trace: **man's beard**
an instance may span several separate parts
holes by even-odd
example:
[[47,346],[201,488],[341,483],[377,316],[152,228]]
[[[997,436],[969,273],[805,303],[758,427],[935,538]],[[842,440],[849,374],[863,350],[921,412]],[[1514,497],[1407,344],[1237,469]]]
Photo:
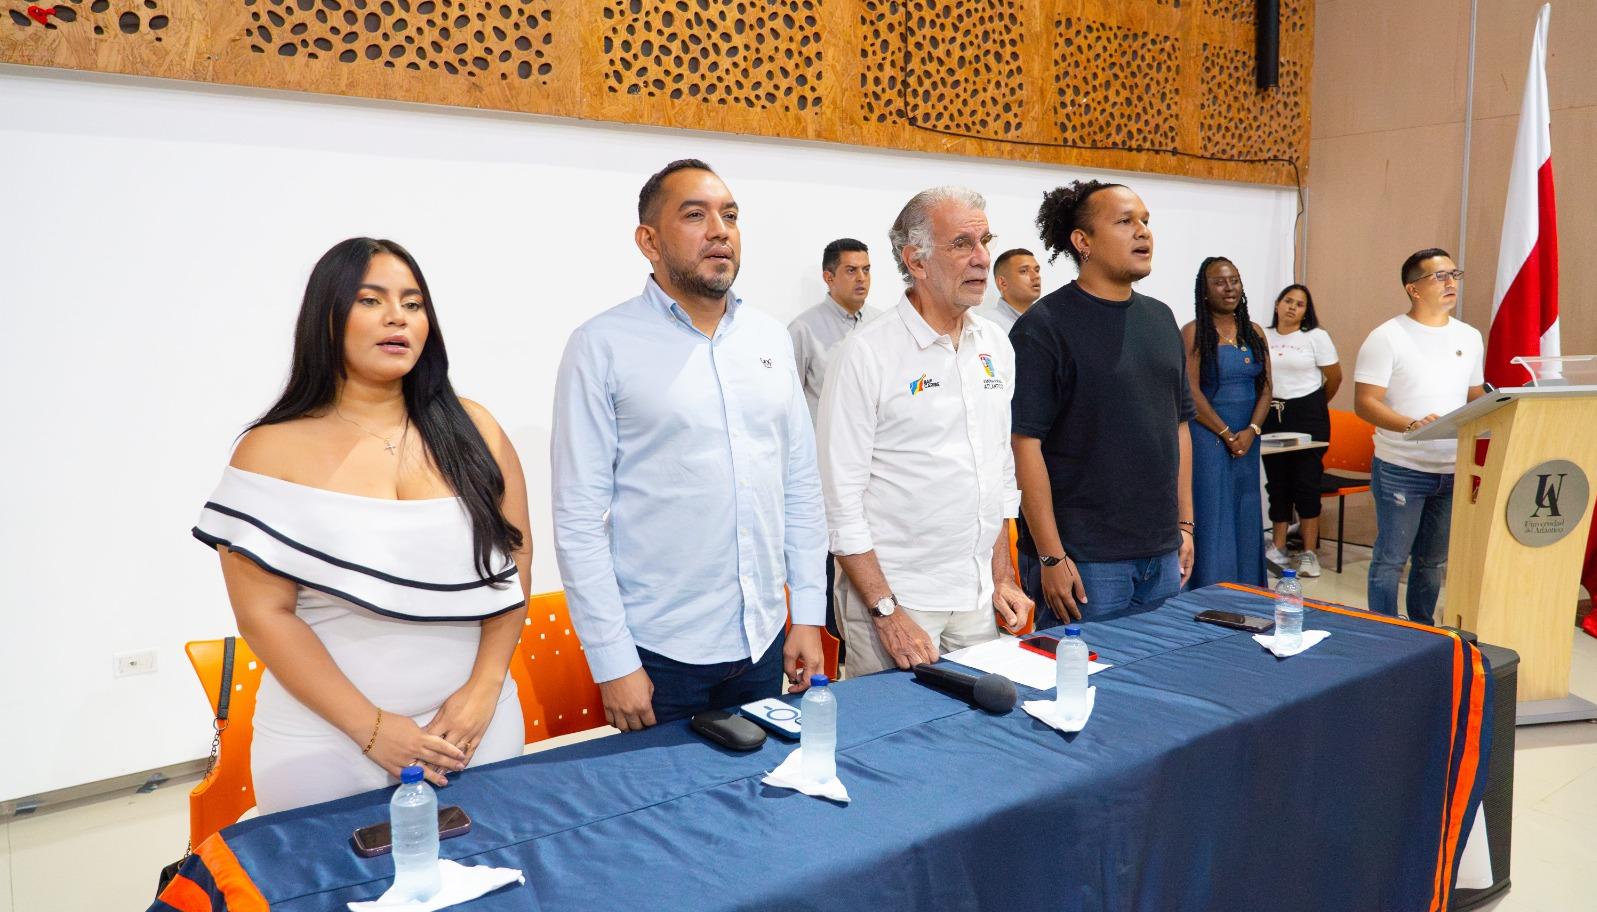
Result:
[[724,296],[732,285],[738,272],[738,264],[733,260],[732,268],[728,274],[709,279],[703,277],[691,266],[685,267],[679,263],[667,260],[668,273],[673,285],[684,292],[703,297],[717,297]]

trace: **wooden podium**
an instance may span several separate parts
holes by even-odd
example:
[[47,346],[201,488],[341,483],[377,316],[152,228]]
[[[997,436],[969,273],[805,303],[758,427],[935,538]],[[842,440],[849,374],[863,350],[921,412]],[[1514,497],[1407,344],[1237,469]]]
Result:
[[1568,683],[1579,581],[1593,513],[1592,492],[1597,489],[1597,385],[1547,385],[1493,391],[1406,437],[1418,440],[1457,437],[1458,449],[1444,605],[1437,622],[1475,632],[1481,641],[1518,651],[1518,725],[1597,718],[1597,705],[1569,693]]

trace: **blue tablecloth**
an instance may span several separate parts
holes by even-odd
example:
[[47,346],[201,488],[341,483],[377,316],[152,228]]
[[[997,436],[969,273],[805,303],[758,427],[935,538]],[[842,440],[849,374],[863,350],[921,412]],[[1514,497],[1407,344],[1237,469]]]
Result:
[[[1091,723],[1077,735],[1058,734],[1017,709],[1000,717],[975,710],[896,671],[841,682],[838,769],[854,800],[845,806],[760,784],[792,747],[777,738],[745,755],[710,746],[681,723],[596,740],[468,771],[439,793],[441,803],[462,805],[475,821],[471,834],[443,842],[442,855],[469,863],[520,868],[528,880],[460,907],[477,912],[580,910],[849,910],[946,909],[1043,910],[1444,910],[1465,826],[1484,781],[1488,677],[1478,651],[1451,634],[1345,609],[1310,607],[1305,627],[1333,633],[1310,652],[1280,661],[1241,633],[1192,621],[1206,607],[1269,614],[1268,594],[1213,587],[1182,595],[1154,612],[1084,625],[1084,636],[1113,668],[1092,677],[1099,691]],[[392,876],[391,859],[360,859],[348,846],[353,829],[386,819],[387,789],[229,826],[201,848],[154,909],[217,912],[331,910],[382,894]],[[1045,696],[1021,687],[1022,699]]]

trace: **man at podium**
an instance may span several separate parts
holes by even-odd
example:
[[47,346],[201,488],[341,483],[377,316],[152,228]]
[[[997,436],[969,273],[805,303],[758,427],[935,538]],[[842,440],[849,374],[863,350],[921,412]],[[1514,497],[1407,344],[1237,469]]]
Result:
[[1358,352],[1355,375],[1355,413],[1375,426],[1371,484],[1376,506],[1377,531],[1368,578],[1368,602],[1370,610],[1396,616],[1397,592],[1405,562],[1412,560],[1406,603],[1408,618],[1417,622],[1434,623],[1434,608],[1445,577],[1457,444],[1452,440],[1404,440],[1405,433],[1426,425],[1483,394],[1483,342],[1479,330],[1453,317],[1462,273],[1446,251],[1430,247],[1410,255],[1401,266],[1401,279],[1411,305],[1407,313],[1390,319],[1373,330]]

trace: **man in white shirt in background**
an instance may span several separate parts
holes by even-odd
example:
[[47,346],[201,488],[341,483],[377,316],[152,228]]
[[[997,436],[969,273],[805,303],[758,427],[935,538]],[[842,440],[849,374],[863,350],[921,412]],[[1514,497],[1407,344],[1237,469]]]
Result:
[[1001,253],[993,262],[992,272],[1000,299],[980,308],[978,313],[995,322],[1006,335],[1017,320],[1041,297],[1042,287],[1040,265],[1032,252],[1023,248],[1014,248]]
[[[820,302],[802,312],[787,326],[792,339],[796,364],[812,420],[817,416],[821,391],[831,351],[851,333],[876,313],[864,307],[871,283],[871,268],[867,244],[852,238],[840,238],[827,244],[823,250],[821,276],[828,292]],[[826,629],[835,637],[841,638],[835,607],[835,560],[828,554],[826,561]],[[839,646],[839,662],[846,660],[846,646]]]
[[1404,434],[1427,425],[1483,394],[1483,341],[1478,330],[1452,317],[1462,275],[1447,252],[1431,247],[1414,253],[1404,261],[1400,275],[1410,302],[1409,311],[1378,326],[1361,346],[1355,368],[1355,412],[1375,426],[1372,489],[1377,511],[1377,532],[1368,579],[1368,601],[1370,610],[1396,616],[1398,587],[1405,562],[1412,559],[1406,602],[1408,619],[1430,624],[1445,575],[1457,444],[1452,438],[1423,441],[1405,440]]
[[831,548],[847,578],[837,587],[851,676],[936,660],[942,653],[996,638],[995,610],[1011,632],[1025,627],[1033,606],[1017,584],[1009,557],[1008,521],[1017,515],[1020,501],[1009,442],[1015,355],[1002,329],[974,312],[986,290],[990,239],[983,197],[965,188],[939,187],[918,193],[903,209],[888,232],[894,256],[908,288],[896,308],[853,333],[835,352],[822,389],[818,438]]

